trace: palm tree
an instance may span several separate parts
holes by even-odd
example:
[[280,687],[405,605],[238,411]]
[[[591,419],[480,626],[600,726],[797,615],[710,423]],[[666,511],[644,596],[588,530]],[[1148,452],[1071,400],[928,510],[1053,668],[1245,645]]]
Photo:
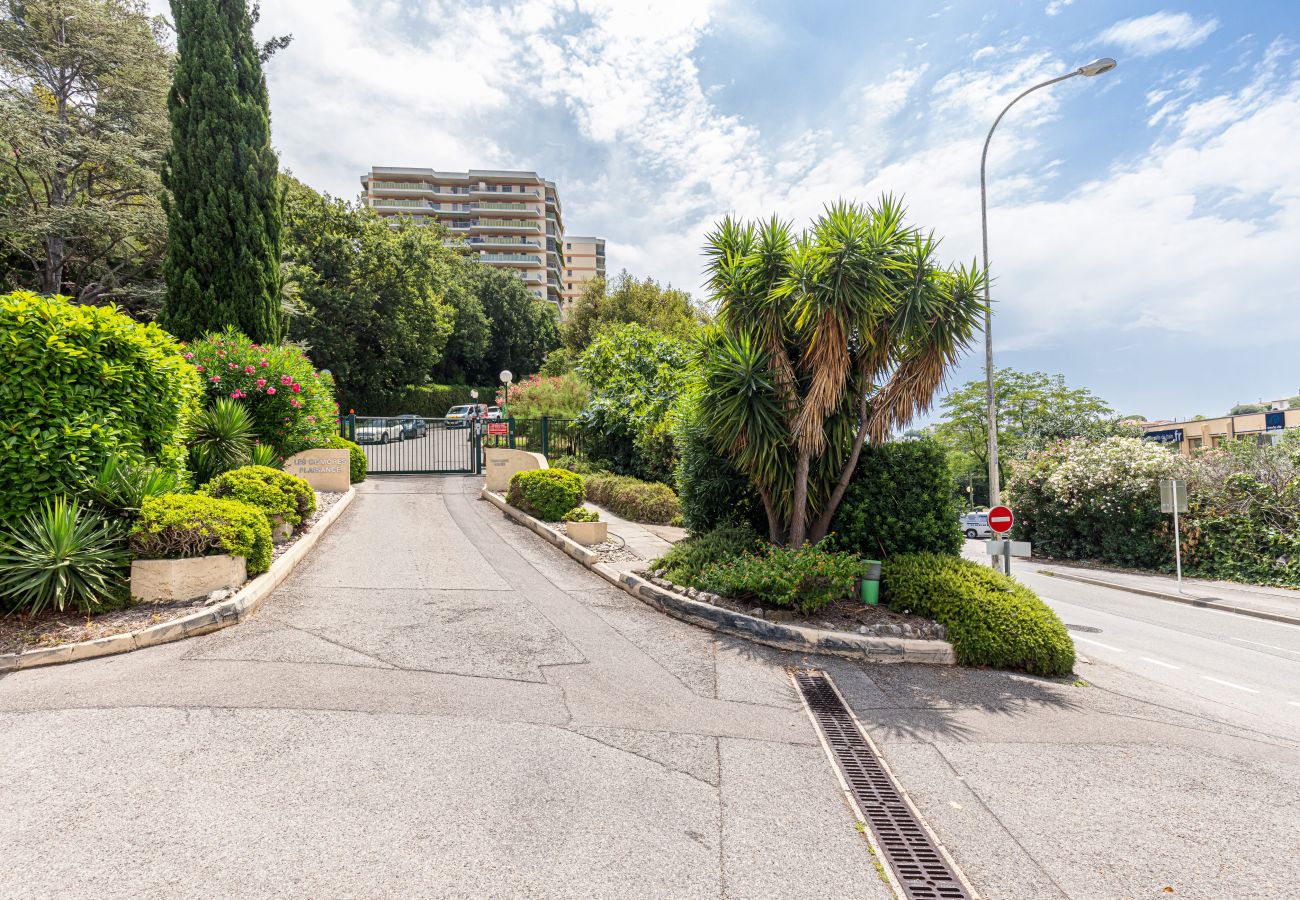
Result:
[[720,311],[701,344],[705,386],[700,408],[715,449],[729,457],[753,484],[765,507],[771,541],[796,546],[825,537],[867,440],[879,444],[929,406],[947,371],[970,341],[984,312],[982,274],[976,265],[942,267],[936,260],[938,240],[906,224],[903,205],[888,195],[873,207],[841,201],[827,208],[808,231],[796,237],[786,222],[742,223],[727,217],[707,239],[708,284]]

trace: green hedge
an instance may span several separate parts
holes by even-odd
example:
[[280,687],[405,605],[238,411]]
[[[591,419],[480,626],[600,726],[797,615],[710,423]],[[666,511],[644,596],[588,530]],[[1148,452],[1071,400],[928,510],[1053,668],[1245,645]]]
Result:
[[758,549],[759,541],[757,533],[747,524],[724,525],[706,533],[688,538],[673,545],[665,555],[650,564],[650,569],[663,569],[667,579],[677,584],[690,585],[710,565],[728,560]]
[[362,448],[357,444],[346,439],[339,435],[335,435],[324,446],[331,449],[345,449],[349,450],[350,468],[350,483],[354,484],[364,482],[368,473],[368,460]]
[[131,536],[131,547],[141,558],[166,559],[189,558],[224,553],[245,557],[248,576],[254,576],[269,569],[272,553],[272,540],[268,518],[259,508],[234,500],[218,499],[199,494],[170,494],[145,499],[140,518]]
[[308,482],[297,476],[265,466],[247,466],[221,473],[204,486],[200,493],[220,499],[232,499],[258,507],[269,519],[276,518],[295,527],[300,525],[315,512],[316,505],[315,494]]
[[671,524],[681,516],[681,506],[677,496],[670,487],[662,483],[642,481],[633,477],[609,474],[596,474],[585,477],[587,499],[628,520],[652,524]]
[[549,468],[516,473],[511,480],[507,500],[512,505],[544,521],[559,522],[567,512],[581,505],[584,491],[582,477],[566,470]]
[[111,307],[76,306],[63,297],[43,297],[22,291],[0,296],[0,520],[17,522],[47,499],[79,492],[111,456],[133,465],[148,465],[179,477],[184,474],[186,429],[197,411],[201,391],[198,375],[182,356],[181,346],[156,325],[139,323]]
[[894,609],[932,618],[944,626],[961,664],[1016,669],[1039,675],[1062,676],[1071,673],[1075,660],[1074,643],[1056,614],[1030,589],[986,566],[951,556],[924,553],[893,556],[882,564],[882,588],[884,600]]
[[855,554],[829,551],[824,544],[809,544],[800,549],[763,544],[758,550],[707,566],[692,582],[697,588],[741,601],[756,600],[776,606],[797,608],[806,615],[812,615],[833,601],[850,598],[855,594],[858,580],[867,574],[868,565]]
[[[495,386],[454,385],[433,385],[411,386],[398,393],[377,396],[351,395],[346,396],[348,407],[346,411],[353,411],[360,416],[393,416],[405,414],[413,414],[426,418],[443,418],[452,406],[474,403],[494,404]],[[470,391],[477,388],[479,395],[478,399],[471,398]]]

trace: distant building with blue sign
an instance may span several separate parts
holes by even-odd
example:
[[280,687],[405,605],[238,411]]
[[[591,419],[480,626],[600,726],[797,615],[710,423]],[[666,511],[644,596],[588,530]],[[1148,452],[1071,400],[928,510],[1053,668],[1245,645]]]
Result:
[[1246,439],[1266,444],[1276,441],[1285,431],[1300,427],[1300,408],[1282,408],[1284,401],[1273,403],[1274,409],[1261,412],[1177,422],[1168,420],[1145,422],[1141,424],[1146,440],[1177,447],[1186,456],[1194,451],[1218,447],[1226,441]]

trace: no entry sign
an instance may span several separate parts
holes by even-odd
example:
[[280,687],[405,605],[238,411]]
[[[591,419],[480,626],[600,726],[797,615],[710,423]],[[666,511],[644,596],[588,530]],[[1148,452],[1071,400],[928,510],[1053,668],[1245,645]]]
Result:
[[1002,506],[998,506],[991,509],[988,514],[988,522],[991,529],[998,534],[1002,534],[1008,532],[1012,528],[1014,521],[1014,517],[1012,512],[1008,507]]

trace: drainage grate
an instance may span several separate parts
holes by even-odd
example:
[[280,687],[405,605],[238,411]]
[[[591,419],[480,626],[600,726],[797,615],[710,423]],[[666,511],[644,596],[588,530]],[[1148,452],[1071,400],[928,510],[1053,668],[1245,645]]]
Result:
[[894,872],[908,900],[968,900],[970,895],[907,803],[826,676],[817,672],[798,672],[795,676],[797,684],[859,807]]
[[1098,627],[1073,624],[1067,624],[1065,626],[1067,630],[1088,633],[1102,633],[1102,629]]

